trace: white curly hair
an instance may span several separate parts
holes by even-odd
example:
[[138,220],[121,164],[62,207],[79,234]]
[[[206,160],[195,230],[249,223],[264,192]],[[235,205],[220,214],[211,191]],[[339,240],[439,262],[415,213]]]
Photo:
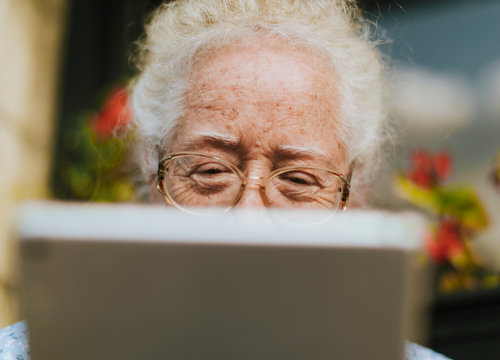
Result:
[[316,49],[327,56],[338,78],[336,86],[340,99],[340,113],[337,123],[341,125],[340,140],[344,147],[349,162],[356,164],[353,174],[351,190],[359,202],[366,184],[370,182],[380,160],[380,151],[384,133],[383,64],[371,23],[363,19],[360,11],[353,1],[343,0],[177,0],[160,6],[153,14],[146,28],[146,35],[140,44],[137,62],[140,72],[132,84],[132,108],[135,115],[132,124],[135,134],[138,160],[146,182],[150,183],[155,180],[159,158],[170,140],[185,111],[184,104],[190,70],[200,51],[227,44],[234,40],[248,38],[262,32],[278,36],[288,42]]

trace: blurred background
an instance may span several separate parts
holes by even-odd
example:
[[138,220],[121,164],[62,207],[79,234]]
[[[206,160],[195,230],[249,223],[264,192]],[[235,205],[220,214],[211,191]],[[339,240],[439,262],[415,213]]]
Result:
[[[126,178],[126,149],[110,133],[128,119],[123,117],[126,100],[126,84],[135,71],[131,64],[134,42],[142,35],[144,18],[162,1],[153,0],[0,0],[0,149],[0,193],[0,327],[21,319],[22,313],[17,304],[18,294],[14,246],[9,227],[16,204],[27,199],[51,198],[86,201],[128,201],[137,199],[132,182]],[[465,186],[468,190],[460,189],[460,194],[475,192],[466,199],[476,215],[466,226],[474,229],[474,241],[466,246],[475,252],[487,274],[497,274],[500,267],[500,193],[498,189],[500,134],[500,0],[362,0],[360,5],[386,39],[381,47],[390,61],[387,69],[389,110],[393,140],[387,151],[390,159],[376,184],[376,204],[393,209],[408,207],[430,214],[432,220],[447,218],[426,206],[425,199],[435,195],[427,185],[416,189],[404,181],[412,178],[425,159],[440,165],[435,154],[446,153],[445,173],[436,165],[435,181],[441,186]],[[470,276],[471,263],[440,248],[441,264],[470,271],[440,283],[441,290],[457,290],[458,295],[437,297],[430,345],[457,359],[465,352],[478,354],[473,346],[498,346],[500,339],[500,323],[491,321],[500,313],[500,294],[495,290],[499,280],[493,276]],[[477,316],[480,307],[485,321],[471,330],[470,319]],[[402,181],[398,187],[394,180],[398,175]],[[465,339],[472,339],[470,347]]]

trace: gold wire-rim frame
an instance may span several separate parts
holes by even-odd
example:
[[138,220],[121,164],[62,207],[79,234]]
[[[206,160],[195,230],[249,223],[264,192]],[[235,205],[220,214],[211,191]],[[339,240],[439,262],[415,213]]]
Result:
[[[232,204],[221,210],[226,211],[232,209],[239,201],[247,184],[248,177],[243,174],[240,169],[223,159],[215,155],[187,151],[168,154],[160,160],[158,167],[157,180],[157,189],[163,196],[167,203],[182,210],[189,211],[189,210],[176,202],[170,195],[164,186],[166,171],[166,164],[176,158],[186,156],[198,156],[212,159],[218,161],[236,173],[242,181],[239,192]],[[339,178],[343,184],[341,198],[337,208],[331,207],[335,209],[345,210],[347,206],[350,192],[350,180],[352,172],[352,166],[349,174],[347,178],[341,174],[330,169],[312,166],[291,166],[278,169],[273,171],[266,177],[261,177],[266,181],[259,186],[259,191],[266,206],[269,206],[267,197],[262,193],[270,180],[276,176],[285,172],[304,169],[325,171]]]

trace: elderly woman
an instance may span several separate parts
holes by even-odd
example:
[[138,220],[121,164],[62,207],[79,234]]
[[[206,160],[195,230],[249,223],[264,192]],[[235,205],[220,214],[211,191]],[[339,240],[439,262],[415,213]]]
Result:
[[382,67],[379,54],[370,40],[369,27],[361,21],[358,10],[351,3],[342,1],[227,1],[181,1],[165,5],[157,11],[147,29],[147,36],[140,59],[142,71],[134,87],[133,106],[136,116],[136,131],[139,138],[140,164],[150,184],[155,184],[160,159],[159,188],[169,203],[179,207],[204,206],[269,206],[323,208],[341,208],[346,205],[350,192],[352,204],[365,203],[367,186],[371,182],[383,133],[383,114]]
[[[201,209],[205,207],[271,207],[343,209],[349,202],[356,206],[365,204],[378,159],[384,131],[383,78],[381,57],[375,46],[369,27],[351,1],[331,0],[180,0],[160,7],[150,21],[139,58],[140,73],[133,87],[134,130],[136,135],[138,159],[149,187],[152,200],[157,201],[164,197],[168,203],[182,209]],[[25,323],[19,323],[0,332],[1,354],[27,356]],[[407,359],[445,359],[438,354],[409,343],[406,354]]]

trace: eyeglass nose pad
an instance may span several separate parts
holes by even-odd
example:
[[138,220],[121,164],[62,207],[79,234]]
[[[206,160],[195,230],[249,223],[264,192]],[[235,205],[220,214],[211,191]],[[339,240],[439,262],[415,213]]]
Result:
[[[243,187],[242,191],[240,195],[235,204],[235,207],[250,207],[254,208],[263,207],[267,207],[268,203],[265,194],[265,190],[262,181],[263,177],[253,176],[248,176],[246,182],[242,185]],[[252,179],[254,181],[247,181]]]

